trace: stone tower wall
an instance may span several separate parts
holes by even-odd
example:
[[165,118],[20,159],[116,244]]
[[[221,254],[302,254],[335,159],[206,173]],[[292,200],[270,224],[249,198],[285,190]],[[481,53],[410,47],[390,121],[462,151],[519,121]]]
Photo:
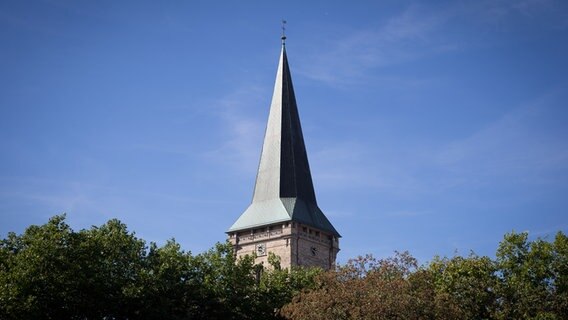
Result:
[[288,222],[286,223],[242,231],[229,233],[229,239],[235,248],[237,257],[256,254],[256,263],[268,266],[268,254],[273,253],[281,258],[281,268],[288,268],[292,266],[317,266],[327,269],[334,267],[336,256],[339,250],[338,241],[334,236],[319,230],[297,223]]

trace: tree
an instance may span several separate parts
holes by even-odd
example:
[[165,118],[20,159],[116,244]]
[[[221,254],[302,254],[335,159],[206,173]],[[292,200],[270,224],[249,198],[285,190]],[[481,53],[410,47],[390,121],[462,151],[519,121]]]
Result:
[[280,258],[273,253],[269,253],[268,260],[269,266],[263,270],[258,290],[260,315],[264,319],[270,319],[279,316],[279,310],[295,296],[304,290],[313,289],[315,284],[315,278],[323,273],[323,269],[315,267],[310,268],[302,267],[295,267],[282,269],[280,265]]
[[369,255],[355,259],[330,271],[313,268],[281,269],[279,256],[268,254],[269,266],[254,265],[254,255],[237,259],[230,243],[219,243],[206,252],[196,255],[186,252],[172,239],[160,247],[153,243],[147,245],[118,220],[110,220],[101,226],[75,232],[65,222],[65,215],[52,217],[45,225],[28,227],[22,235],[10,233],[0,241],[0,319],[276,319],[280,318],[297,319],[568,319],[568,238],[560,231],[552,242],[538,238],[530,242],[527,233],[508,233],[499,245],[495,260],[471,254],[466,257],[434,258],[429,264],[419,267],[416,259],[406,252],[383,259],[376,259]]
[[21,237],[11,232],[7,238],[2,240],[0,244],[0,310],[0,314],[3,319],[45,319],[72,318],[76,314],[79,302],[77,297],[80,291],[75,276],[80,272],[80,267],[75,261],[79,256],[76,250],[79,239],[64,221],[65,216],[55,216],[46,224],[42,226],[30,226]]
[[554,288],[554,295],[553,308],[559,319],[568,319],[568,237],[561,232],[558,232],[553,243],[553,254],[552,269],[553,279],[552,284]]
[[[314,268],[306,268],[280,269],[279,257],[272,254],[269,258],[270,266],[254,265],[254,256],[247,256],[237,259],[231,244],[227,242],[223,244],[219,243],[213,248],[190,259],[191,268],[196,276],[195,280],[201,288],[200,304],[192,312],[193,318],[212,319],[272,319],[279,318],[278,311],[285,304],[291,301],[292,297],[303,289],[308,288],[314,283],[314,277],[323,270]],[[256,277],[257,271],[261,271],[260,281],[258,283]]]
[[95,319],[108,318],[119,319],[136,318],[140,305],[140,297],[143,293],[140,275],[144,266],[145,252],[145,242],[127,231],[126,226],[117,220],[111,220],[102,226],[75,232],[65,223],[65,215],[60,215],[50,219],[48,223],[41,226],[29,226],[21,236],[11,233],[0,242],[0,314],[2,319]]
[[140,302],[137,317],[147,319],[187,319],[198,306],[201,298],[199,294],[199,284],[195,281],[196,273],[191,267],[190,263],[191,259],[191,254],[183,251],[178,243],[172,238],[163,247],[159,247],[154,243],[150,244],[148,252],[141,275],[141,280],[136,295]]
[[496,256],[499,280],[497,291],[500,298],[500,319],[522,319],[545,318],[553,317],[554,274],[551,267],[554,257],[552,244],[541,239],[533,241],[528,241],[528,233],[512,233],[505,234],[504,240],[499,245]]
[[237,260],[231,244],[227,243],[217,243],[214,248],[191,259],[190,264],[195,273],[195,281],[200,284],[201,290],[201,302],[195,312],[200,314],[199,318],[240,319],[248,319],[256,314],[254,289],[256,285],[253,275],[254,258],[248,257]]
[[461,319],[489,319],[495,316],[496,312],[496,296],[495,289],[497,284],[497,280],[495,263],[488,257],[480,257],[472,253],[467,257],[456,256],[452,258],[445,258],[435,257],[425,270],[431,274],[434,281],[434,287],[438,296],[450,300],[452,305],[456,307]]
[[78,250],[80,256],[73,262],[81,268],[78,280],[80,288],[81,305],[85,307],[80,311],[88,318],[100,318],[104,317],[122,319],[131,318],[137,315],[140,298],[144,294],[141,282],[141,275],[145,266],[146,250],[145,241],[137,238],[134,233],[129,233],[125,224],[113,219],[100,227],[93,227],[88,230],[83,230],[78,233],[81,240]]
[[[417,261],[409,253],[398,253],[393,257],[377,260],[370,255],[351,260],[344,266],[340,267],[336,270],[323,273],[317,277],[315,289],[304,291],[293,298],[292,302],[282,307],[281,314],[288,319],[436,319],[453,319],[453,314],[439,310],[430,297],[434,292],[428,274],[422,272],[417,273]],[[444,311],[450,310],[447,306],[440,304]]]
[[0,319],[165,319],[272,319],[278,317],[276,311],[309,283],[316,271],[306,269],[290,270],[280,270],[277,256],[271,256],[272,269],[263,270],[260,284],[255,280],[255,271],[264,267],[254,264],[254,256],[237,259],[229,243],[219,243],[206,252],[195,256],[185,252],[172,238],[162,248],[153,243],[147,246],[144,240],[138,238],[120,221],[113,219],[101,226],[75,232],[65,222],[65,215],[52,217],[47,224],[40,226],[29,226],[21,236],[11,233],[0,241]]

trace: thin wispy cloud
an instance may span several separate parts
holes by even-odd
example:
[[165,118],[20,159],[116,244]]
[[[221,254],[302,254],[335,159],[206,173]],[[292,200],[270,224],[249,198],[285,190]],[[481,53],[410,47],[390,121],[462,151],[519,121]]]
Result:
[[458,49],[458,43],[450,42],[439,35],[434,34],[454,15],[453,9],[436,11],[429,10],[425,7],[415,5],[407,8],[400,14],[388,19],[385,23],[372,28],[356,30],[342,38],[334,41],[328,47],[305,59],[306,63],[300,66],[298,73],[308,78],[334,86],[358,83],[369,79],[372,69],[389,66],[417,59],[425,55]]
[[[404,194],[440,193],[459,186],[469,185],[471,187],[498,183],[527,183],[531,184],[552,183],[557,180],[555,172],[568,169],[568,143],[563,135],[547,130],[547,121],[562,116],[560,104],[565,95],[557,91],[518,107],[467,136],[453,141],[435,141],[426,146],[418,140],[391,145],[387,148],[377,148],[377,143],[373,137],[354,144],[349,142],[339,143],[333,146],[322,146],[312,154],[318,185],[324,188],[338,189],[345,188],[373,188],[384,192]],[[432,173],[425,177],[424,172]],[[391,140],[398,140],[395,135]]]
[[482,181],[486,177],[505,177],[517,180],[530,180],[533,184],[549,180],[545,177],[556,170],[568,168],[568,144],[562,135],[547,130],[547,121],[561,115],[557,113],[561,110],[559,105],[563,99],[564,94],[552,93],[517,108],[464,139],[455,141],[440,149],[434,162],[447,169],[449,174],[457,176],[475,176],[475,181]]
[[472,28],[488,26],[492,29],[508,30],[513,21],[531,19],[535,17],[550,16],[550,19],[542,19],[541,24],[554,28],[568,28],[568,16],[560,16],[556,13],[563,7],[561,0],[509,0],[495,1],[489,0],[466,3],[451,3],[441,7],[437,7],[414,4],[405,8],[397,15],[390,17],[384,22],[366,28],[356,29],[330,42],[304,59],[304,63],[299,65],[298,74],[310,79],[335,87],[363,83],[375,79],[375,69],[393,66],[421,59],[425,57],[458,51],[470,46],[496,45],[492,43],[486,44],[484,38],[471,38],[466,35],[452,34],[450,25],[457,20],[472,24]]
[[503,20],[508,16],[518,14],[531,18],[538,15],[554,13],[562,4],[560,0],[501,0],[499,1],[482,1],[477,4],[480,8],[482,14],[484,14],[493,21]]
[[267,96],[268,87],[250,86],[246,86],[238,89],[213,103],[213,109],[220,119],[219,125],[223,143],[211,150],[206,151],[204,155],[206,158],[223,163],[248,174],[254,172],[258,164],[260,151],[268,108]]
[[411,218],[427,214],[430,212],[426,211],[422,211],[406,210],[403,210],[399,211],[394,211],[385,213],[384,216],[387,216],[399,218]]
[[325,146],[320,146],[320,149],[313,150],[310,160],[313,165],[314,180],[319,188],[331,190],[352,189],[371,189],[392,192],[407,192],[415,188],[418,182],[412,173],[416,171],[414,158],[404,158],[399,153],[401,149],[378,150],[373,140],[362,140],[355,143],[348,141],[335,141],[333,145]]

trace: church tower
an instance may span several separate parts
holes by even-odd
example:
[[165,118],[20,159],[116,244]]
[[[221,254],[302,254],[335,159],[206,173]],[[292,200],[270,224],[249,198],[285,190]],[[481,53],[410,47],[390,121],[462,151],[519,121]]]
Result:
[[334,266],[339,247],[339,234],[320,209],[317,204],[292,83],[285,46],[285,36],[283,36],[280,57],[269,115],[252,202],[227,232],[230,242],[234,245],[237,256],[257,254],[256,263],[267,263],[268,254],[273,253],[280,257],[282,267],[287,268],[291,266],[318,266],[328,270]]

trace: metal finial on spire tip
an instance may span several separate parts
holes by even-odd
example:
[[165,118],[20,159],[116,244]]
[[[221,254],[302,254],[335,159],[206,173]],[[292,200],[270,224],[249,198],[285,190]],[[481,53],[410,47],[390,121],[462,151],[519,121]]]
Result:
[[286,20],[283,19],[281,22],[282,22],[282,27],[281,25],[282,31],[282,35],[281,39],[282,41],[282,45],[285,45],[286,36],[285,33],[286,28],[285,27],[286,22],[287,24]]

